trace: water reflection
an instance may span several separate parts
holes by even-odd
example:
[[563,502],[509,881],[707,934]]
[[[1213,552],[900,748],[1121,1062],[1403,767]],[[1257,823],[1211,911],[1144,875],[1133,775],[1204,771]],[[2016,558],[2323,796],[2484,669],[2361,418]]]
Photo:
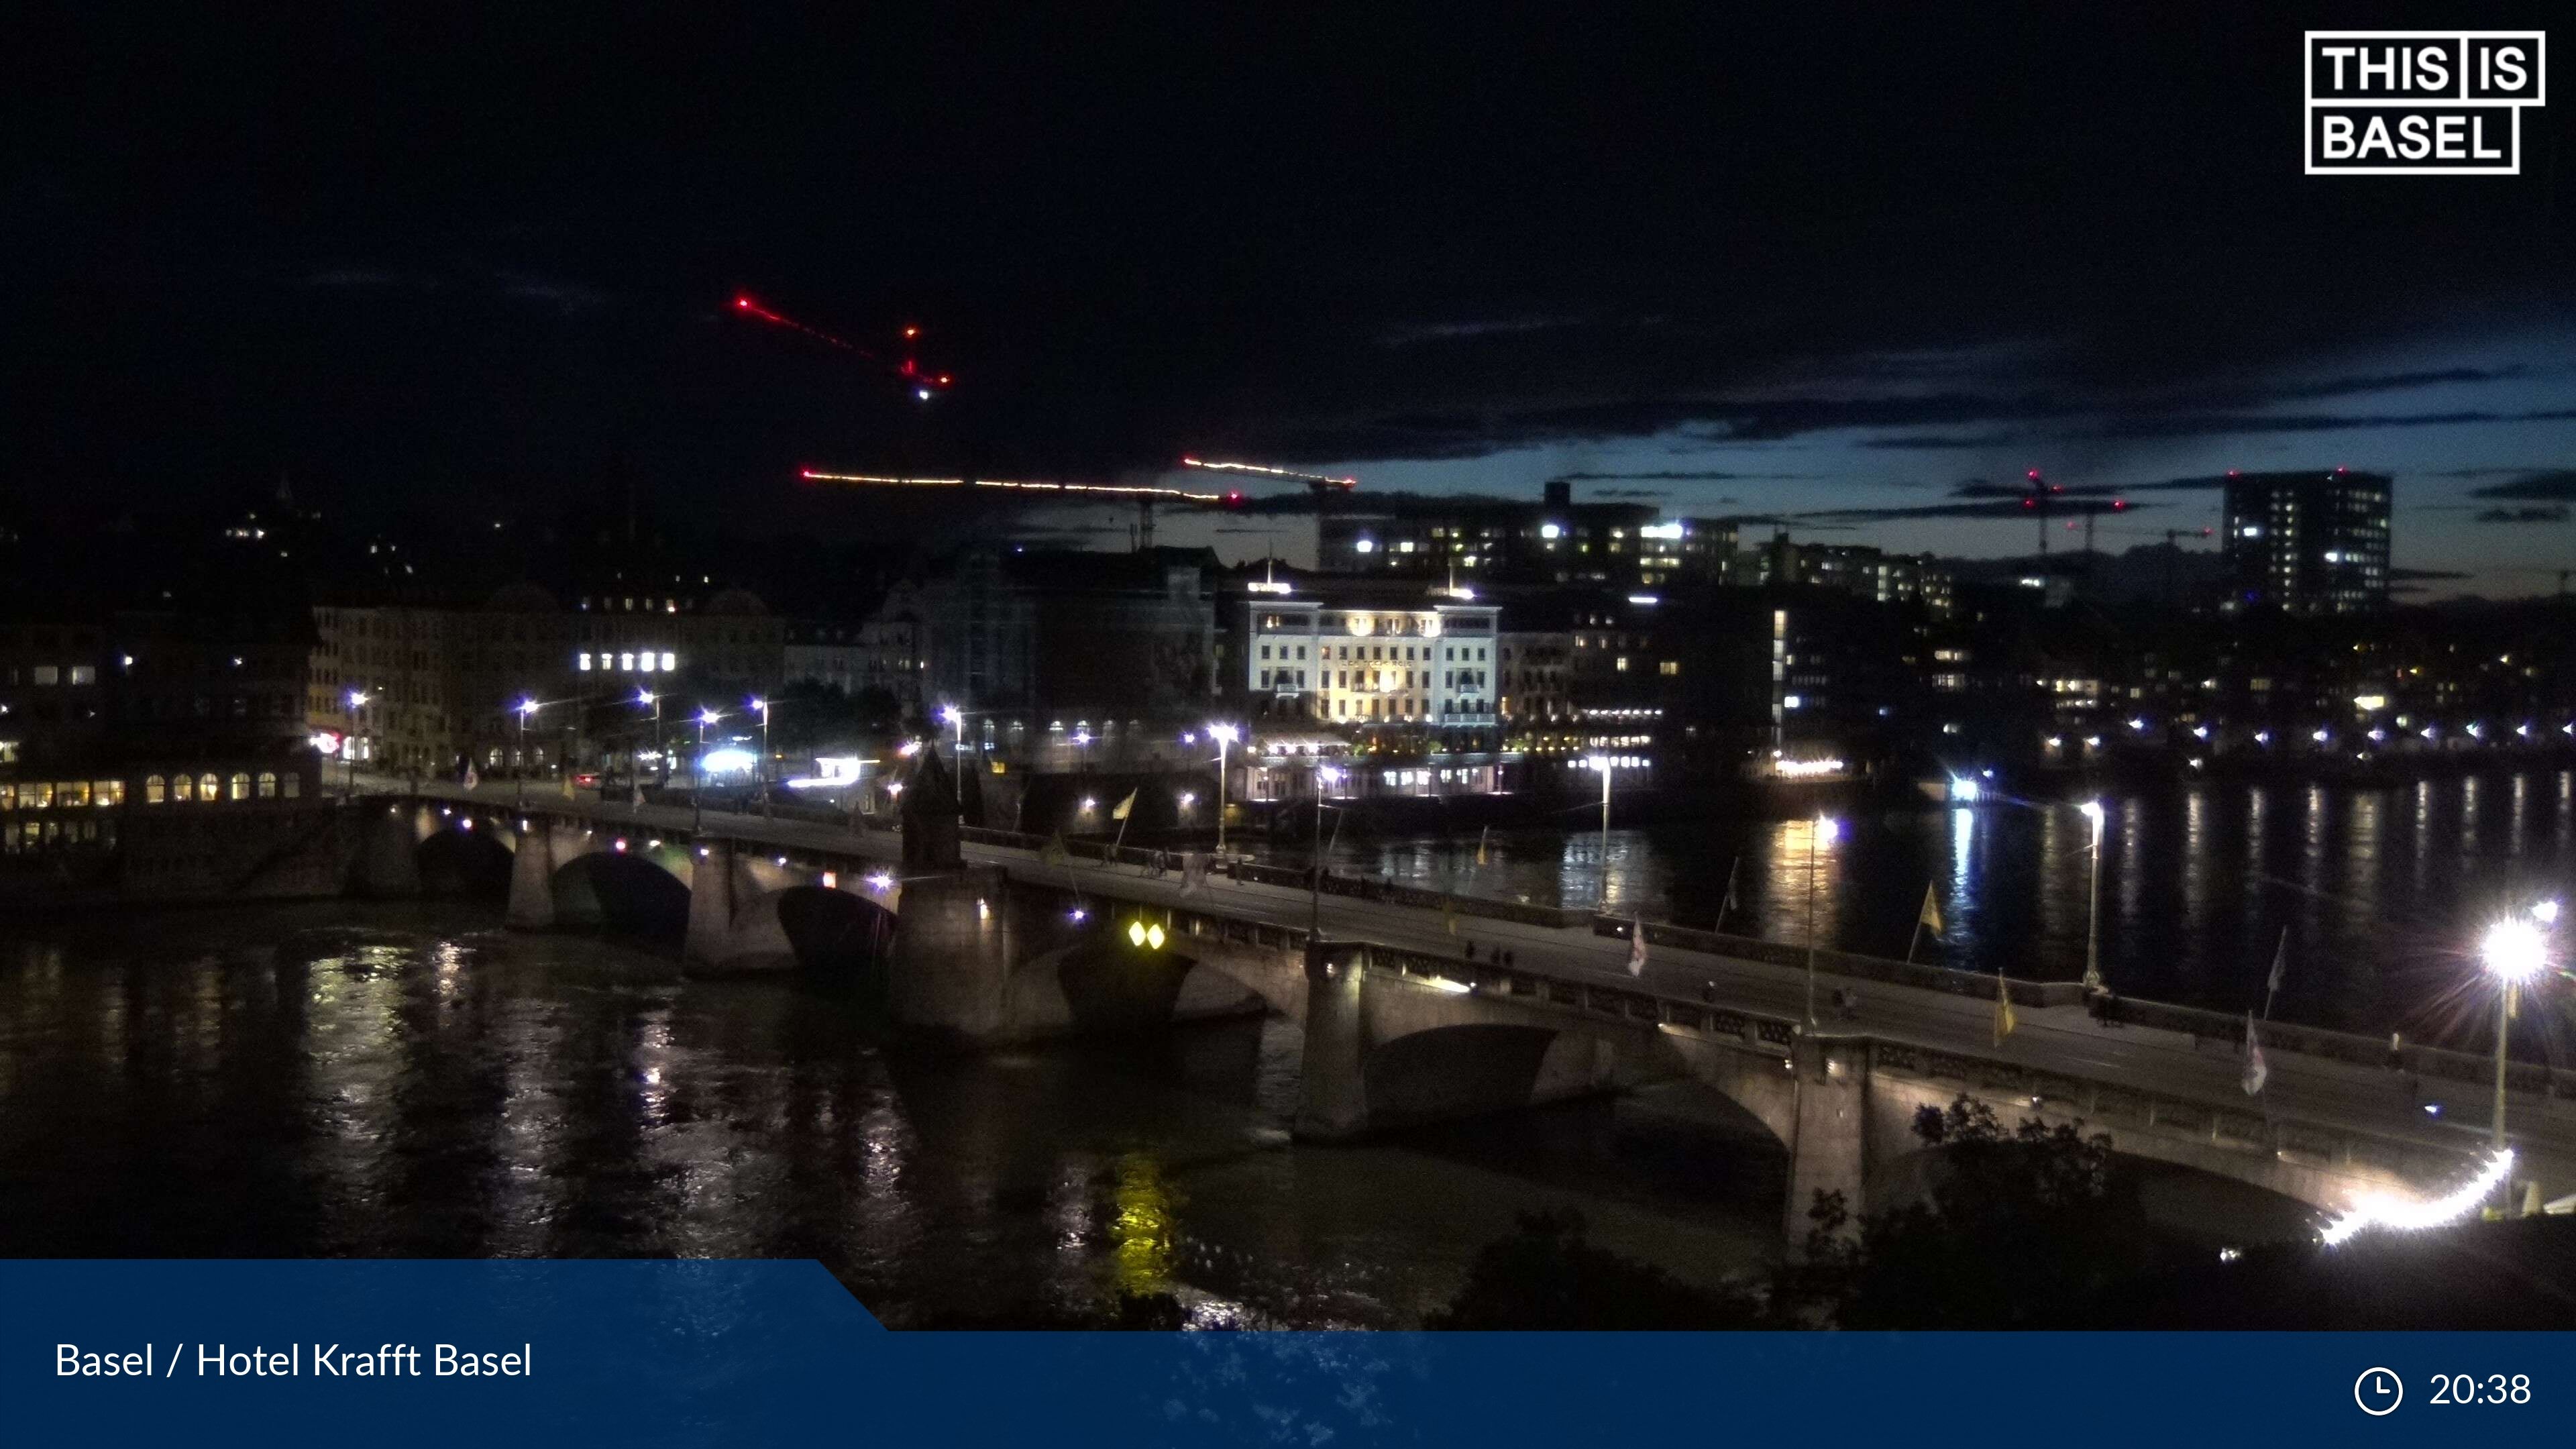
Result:
[[1476,1250],[1534,1207],[1579,1206],[1601,1239],[1702,1283],[1757,1267],[1776,1251],[1781,1152],[1757,1128],[1645,1097],[1442,1128],[1358,1149],[1304,1150],[1288,1143],[1303,1038],[1294,1024],[1266,1017],[1132,1041],[961,1060],[890,1049],[859,994],[784,983],[686,982],[668,959],[591,939],[503,935],[479,909],[331,904],[101,921],[0,944],[0,1254],[32,1256],[719,1256],[820,1258],[888,1322],[1031,1324],[1097,1310],[1121,1292],[1171,1293],[1206,1324],[1410,1325],[1454,1292]]
[[[2549,771],[2415,782],[2381,789],[2198,782],[2106,804],[2102,847],[2100,949],[2105,977],[2115,990],[2234,1011],[2257,1007],[2277,942],[2287,931],[2291,963],[2276,1015],[2359,1030],[2426,1032],[2440,1024],[2436,1003],[2457,984],[2460,943],[2490,903],[2517,893],[2566,894],[2576,840],[2576,771]],[[2048,979],[2076,979],[2083,970],[2091,877],[2091,825],[2072,804],[1990,801],[1978,808],[1849,817],[1842,839],[1820,842],[1813,819],[1722,819],[1613,831],[1606,909],[1713,926],[1733,868],[1739,905],[1724,926],[1792,944],[1806,939],[1812,845],[1816,936],[1828,945],[1892,956],[1905,952],[1927,881],[1942,904],[1947,934],[1921,940],[1918,958]],[[1604,881],[1596,832],[1496,831],[1481,869],[1471,840],[1342,841],[1336,868],[1541,903],[1601,908]]]

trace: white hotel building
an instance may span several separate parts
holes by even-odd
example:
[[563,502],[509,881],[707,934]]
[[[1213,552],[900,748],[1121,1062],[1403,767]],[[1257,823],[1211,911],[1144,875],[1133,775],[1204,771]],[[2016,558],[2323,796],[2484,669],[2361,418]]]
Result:
[[1247,604],[1249,628],[1244,653],[1245,687],[1256,698],[1271,701],[1271,717],[1303,718],[1336,728],[1400,727],[1490,730],[1496,726],[1497,607],[1463,602],[1394,607],[1346,606],[1256,595]]

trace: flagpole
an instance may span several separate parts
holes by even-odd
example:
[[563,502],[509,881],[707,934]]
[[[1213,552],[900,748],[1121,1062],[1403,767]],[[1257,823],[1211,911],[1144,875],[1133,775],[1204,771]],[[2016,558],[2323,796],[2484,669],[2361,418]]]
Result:
[[1726,886],[1717,920],[1717,926],[1720,931],[1724,930],[1727,916],[1736,908],[1736,885],[1741,859],[1740,851],[1732,858]]
[[1909,939],[1909,945],[1904,959],[1908,964],[1912,964],[1924,926],[1927,910],[1932,900],[1933,886],[1927,882],[1927,889],[1924,903],[1925,909],[1919,909],[1913,931]]
[[2273,1008],[2273,1003],[2283,977],[2286,960],[2287,927],[2283,927],[2272,969],[2267,980],[2267,990],[2263,1017],[2267,1022]]

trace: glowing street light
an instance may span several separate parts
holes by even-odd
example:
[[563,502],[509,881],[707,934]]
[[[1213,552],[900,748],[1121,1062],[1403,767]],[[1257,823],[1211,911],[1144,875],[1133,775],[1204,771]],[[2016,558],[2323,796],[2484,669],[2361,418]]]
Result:
[[1840,822],[1834,817],[1819,815],[1811,827],[1806,897],[1806,1019],[1809,1030],[1813,1031],[1818,1025],[1816,1009],[1816,959],[1815,896],[1818,868],[1818,852],[1821,845],[1835,842],[1840,836]]
[[[2484,969],[2499,982],[2494,1097],[2491,1125],[2491,1143],[2500,1155],[2506,1153],[2507,1059],[2508,1022],[2515,1012],[2521,988],[2544,972],[2548,963],[2548,941],[2541,924],[2531,917],[2540,917],[2542,907],[2535,907],[2528,917],[2516,915],[2491,924],[2481,941],[2480,954]],[[2556,902],[2542,902],[2554,920]],[[2508,1173],[2505,1185],[2509,1211],[2511,1190]]]
[[748,708],[758,711],[761,719],[762,739],[762,752],[759,770],[762,812],[765,819],[771,815],[770,758],[770,704],[765,698],[754,697],[748,700]]
[[515,708],[518,738],[517,753],[513,770],[516,800],[519,805],[524,806],[525,771],[527,754],[526,733],[529,723],[541,706],[532,698],[523,698]]
[[958,705],[952,703],[943,706],[939,712],[938,719],[951,726],[954,732],[954,747],[952,753],[952,769],[957,778],[956,787],[958,806],[958,821],[961,832],[965,825],[963,778],[963,729],[965,713]]
[[722,718],[721,714],[711,708],[702,708],[697,718],[698,736],[698,748],[693,767],[692,803],[693,813],[693,831],[703,828],[703,793],[706,782],[706,729]]
[[2088,892],[2087,951],[2083,985],[2087,992],[2097,992],[2104,989],[2098,958],[2098,915],[2101,855],[2105,824],[2105,811],[2099,800],[2088,800],[2079,808],[2091,825],[2090,848],[2090,876]]
[[347,692],[346,698],[350,729],[342,742],[342,750],[348,766],[349,793],[353,799],[356,792],[355,779],[359,710],[371,698],[365,691],[353,688]]
[[[654,738],[660,784],[667,786],[668,780],[667,754],[663,746],[661,697],[648,689],[639,689],[636,704],[652,707],[653,713]],[[640,770],[637,778],[640,786]]]
[[1207,732],[1219,745],[1219,776],[1216,808],[1217,814],[1216,854],[1221,860],[1225,853],[1226,804],[1227,786],[1227,758],[1229,747],[1241,736],[1237,726],[1230,723],[1212,723],[1207,726]]

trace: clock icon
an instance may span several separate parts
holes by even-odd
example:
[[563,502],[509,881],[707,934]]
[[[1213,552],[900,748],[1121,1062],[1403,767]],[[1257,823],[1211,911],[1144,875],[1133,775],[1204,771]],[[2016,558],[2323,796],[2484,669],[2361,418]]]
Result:
[[2354,1383],[2355,1402],[2365,1414],[2378,1417],[2392,1413],[2402,1404],[2403,1394],[2402,1384],[2396,1372],[2384,1367],[2375,1367],[2364,1371]]

